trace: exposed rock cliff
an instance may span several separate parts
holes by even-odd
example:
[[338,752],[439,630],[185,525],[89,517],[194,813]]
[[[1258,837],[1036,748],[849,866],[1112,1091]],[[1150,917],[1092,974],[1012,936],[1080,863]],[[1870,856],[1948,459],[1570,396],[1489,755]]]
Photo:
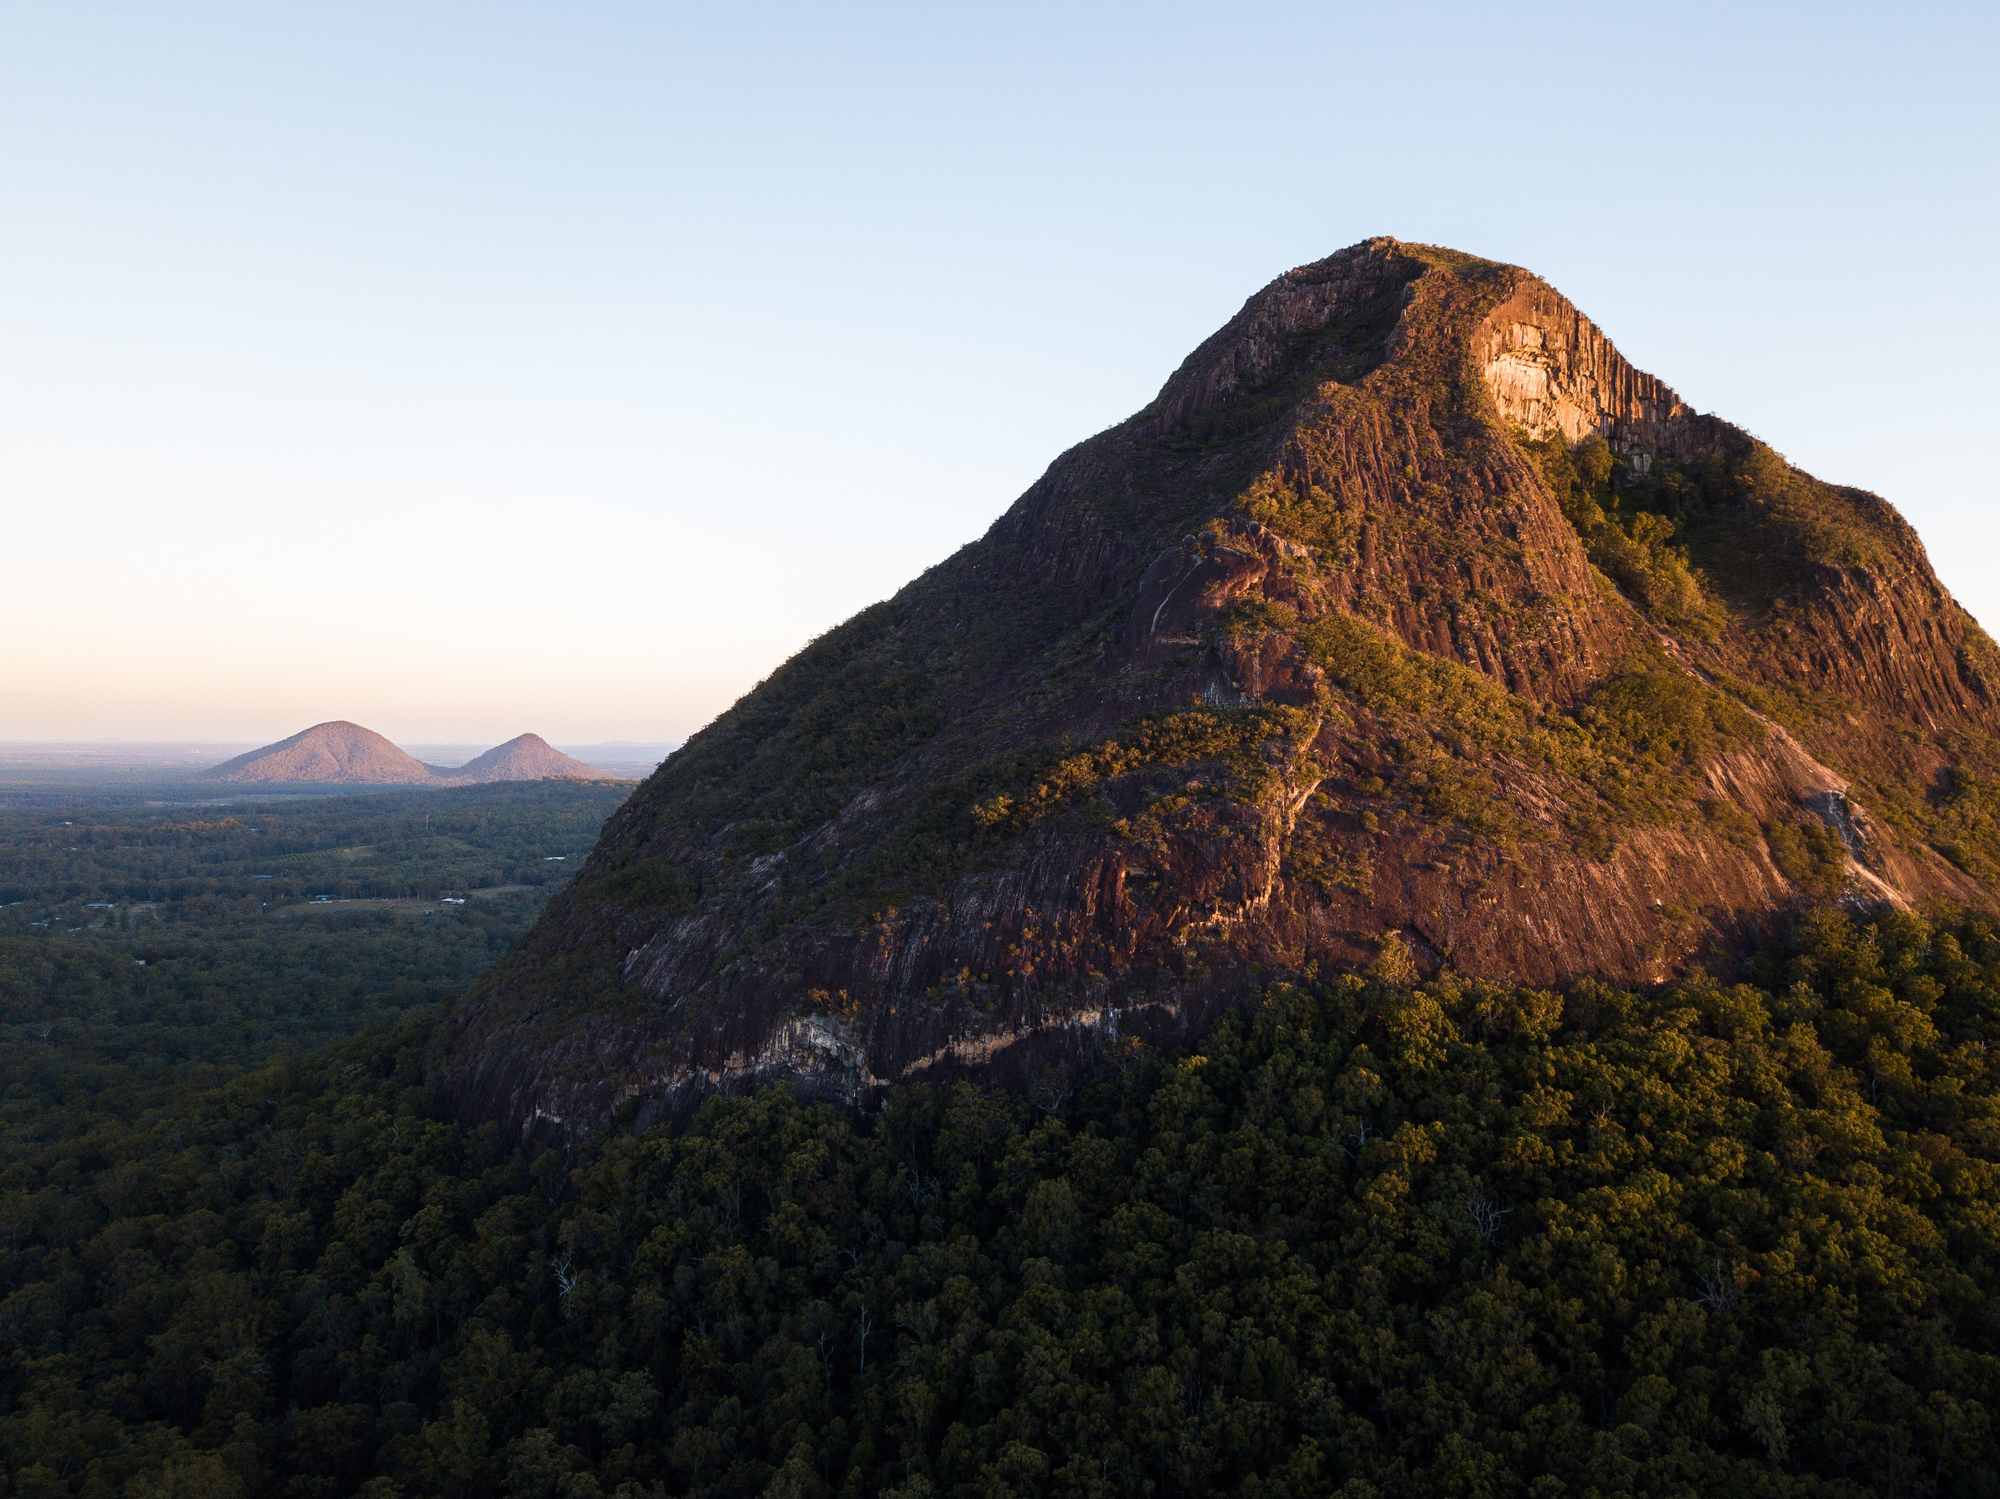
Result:
[[597,851],[516,955],[453,1012],[442,1077],[465,1108],[524,1126],[591,1131],[628,1103],[648,1117],[733,1081],[788,1072],[841,1095],[950,1067],[1048,1068],[1075,1048],[1200,1027],[1260,969],[1382,960],[1511,979],[1658,978],[1804,898],[1992,905],[1995,648],[1941,590],[1911,530],[1878,498],[1821,484],[1627,364],[1588,319],[1526,271],[1379,238],[1277,279],[1189,357],[1145,411],[1063,455],[982,539],[807,649],[667,761],[608,825]]

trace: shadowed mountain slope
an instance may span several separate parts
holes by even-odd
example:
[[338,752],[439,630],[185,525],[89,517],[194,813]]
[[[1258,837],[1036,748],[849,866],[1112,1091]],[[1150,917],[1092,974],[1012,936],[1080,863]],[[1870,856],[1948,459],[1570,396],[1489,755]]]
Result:
[[442,1077],[465,1109],[523,1126],[593,1131],[630,1103],[648,1118],[719,1086],[788,1073],[836,1095],[971,1066],[1025,1074],[1112,1039],[1179,1037],[1205,1024],[1257,971],[1354,964],[1548,982],[1589,974],[1653,981],[1808,899],[1990,907],[1999,809],[1995,647],[1939,585],[1912,530],[1878,497],[1820,482],[1626,363],[1588,319],[1532,274],[1456,253],[1376,238],[1278,278],[1190,356],[1142,412],[1062,455],[984,537],[803,651],[665,762],[610,822],[588,863],[514,955],[453,1012]]

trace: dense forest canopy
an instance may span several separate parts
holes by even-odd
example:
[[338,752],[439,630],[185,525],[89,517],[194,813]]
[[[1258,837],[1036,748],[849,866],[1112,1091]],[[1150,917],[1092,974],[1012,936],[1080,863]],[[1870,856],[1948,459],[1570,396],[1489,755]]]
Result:
[[325,893],[347,898],[434,896],[459,887],[560,883],[568,873],[548,861],[576,862],[588,851],[605,816],[630,792],[625,784],[538,782],[463,789],[230,798],[210,805],[181,799],[173,804],[105,798],[81,805],[73,798],[15,796],[0,802],[0,919],[15,923],[58,916],[57,931],[85,922],[92,903],[161,905],[204,898],[276,904]]
[[79,1099],[71,1126],[0,1146],[0,1452],[17,1495],[981,1495],[1175,1493],[1399,1495],[1993,1495],[2000,1372],[2000,933],[1991,921],[1815,915],[1736,984],[1697,975],[1653,993],[1294,975],[1188,1055],[1111,1054],[1072,1090],[1017,1097],[966,1085],[899,1088],[870,1118],[803,1103],[782,1087],[708,1103],[687,1131],[613,1135],[591,1154],[530,1156],[438,1114],[424,1073],[430,1018],[156,1097],[126,1118]]
[[44,1138],[65,1128],[79,1097],[127,1108],[191,1070],[260,1063],[278,1053],[323,1043],[442,1000],[464,988],[525,930],[547,897],[580,862],[626,787],[546,784],[364,796],[296,797],[189,806],[186,787],[81,800],[18,795],[0,807],[0,1124],[15,1138]]

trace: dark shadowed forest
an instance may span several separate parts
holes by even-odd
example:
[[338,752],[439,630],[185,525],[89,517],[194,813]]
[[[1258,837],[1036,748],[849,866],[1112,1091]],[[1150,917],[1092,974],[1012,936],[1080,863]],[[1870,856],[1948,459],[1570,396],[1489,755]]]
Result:
[[868,1117],[801,1102],[783,1087],[709,1102],[686,1132],[616,1133],[594,1151],[533,1153],[441,1115],[425,1080],[431,1011],[312,1053],[222,1072],[111,1107],[82,1087],[9,1126],[0,1160],[0,1448],[16,1495],[1095,1495],[1998,1494],[1991,1415],[2000,1399],[2000,933],[1990,921],[1857,920],[1830,911],[1804,920],[1738,984],[1698,976],[1651,994],[1585,984],[1560,992],[1378,974],[1272,981],[1251,1011],[1184,1056],[1111,1048],[1073,1087],[1017,1097],[964,1084],[899,1088]]

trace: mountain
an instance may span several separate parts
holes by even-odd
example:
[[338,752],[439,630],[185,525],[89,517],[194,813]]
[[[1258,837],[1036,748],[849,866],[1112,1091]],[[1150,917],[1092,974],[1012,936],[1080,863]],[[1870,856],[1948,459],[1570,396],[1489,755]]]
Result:
[[321,723],[288,738],[238,756],[203,773],[205,778],[240,783],[414,784],[434,784],[436,773],[381,735],[346,720]]
[[608,822],[596,851],[526,940],[451,1014],[441,1076],[463,1110],[521,1127],[589,1134],[625,1107],[652,1119],[717,1088],[785,1074],[834,1097],[971,1068],[1020,1079],[1105,1047],[1184,1040],[1252,990],[1257,974],[1356,967],[1554,984],[1585,976],[1654,982],[1697,960],[1720,963],[1785,911],[1813,901],[1993,909],[2000,825],[2000,651],[1940,586],[1912,529],[1876,495],[1819,481],[1626,362],[1584,314],[1526,270],[1384,237],[1278,277],[1187,358],[1145,410],[1063,454],[981,539],[812,644],[673,755]]
[[480,755],[455,770],[444,772],[456,784],[549,779],[606,780],[617,779],[608,772],[598,770],[555,749],[539,736],[530,733],[521,735]]
[[618,778],[559,752],[536,734],[522,734],[457,768],[428,765],[414,758],[383,736],[351,722],[335,721],[317,725],[276,743],[241,755],[204,773],[204,778],[241,783],[315,783],[352,785],[375,784],[449,786],[548,779],[610,780]]

